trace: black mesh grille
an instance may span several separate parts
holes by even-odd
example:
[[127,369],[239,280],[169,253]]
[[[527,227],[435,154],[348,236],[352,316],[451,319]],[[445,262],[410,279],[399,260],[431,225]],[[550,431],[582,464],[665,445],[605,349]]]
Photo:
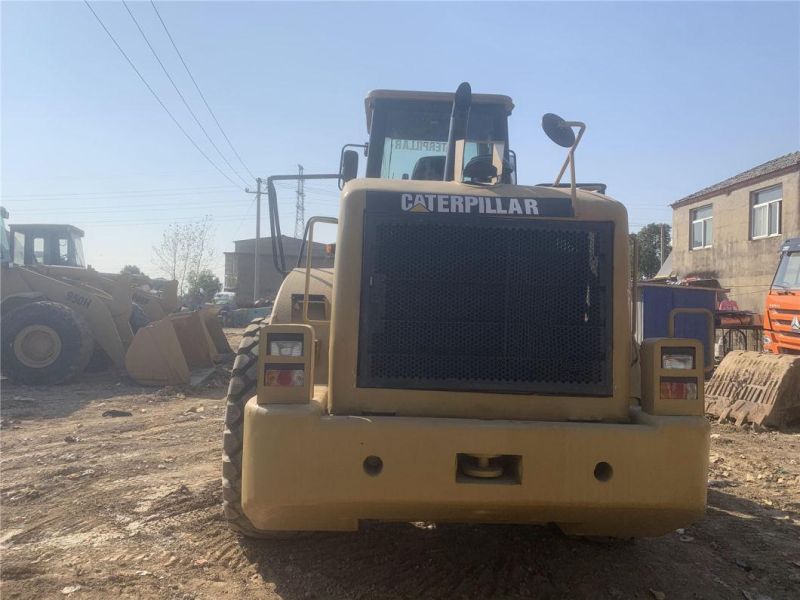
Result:
[[611,304],[612,224],[560,221],[460,217],[410,214],[400,216],[366,213],[358,383],[360,387],[469,390],[528,393],[569,393],[589,395],[611,395]]

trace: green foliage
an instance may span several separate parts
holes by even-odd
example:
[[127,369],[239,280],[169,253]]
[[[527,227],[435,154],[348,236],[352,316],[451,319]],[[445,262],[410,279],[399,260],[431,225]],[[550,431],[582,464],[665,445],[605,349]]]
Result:
[[638,279],[648,279],[653,277],[659,270],[662,262],[660,254],[661,236],[661,227],[663,227],[664,233],[664,260],[671,253],[671,226],[667,224],[650,223],[642,228],[638,233],[630,234],[632,243],[634,239],[638,240],[639,246],[639,266]]
[[187,278],[188,288],[188,296],[199,303],[210,302],[221,287],[220,280],[208,269],[201,269],[203,270],[190,272]]
[[120,272],[122,274],[127,274],[136,275],[143,274],[139,267],[135,265],[125,265]]

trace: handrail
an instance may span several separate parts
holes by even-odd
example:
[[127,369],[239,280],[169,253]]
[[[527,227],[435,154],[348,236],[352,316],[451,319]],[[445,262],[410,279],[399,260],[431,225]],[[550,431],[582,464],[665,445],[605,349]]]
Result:
[[310,277],[313,259],[313,235],[314,225],[318,223],[338,224],[338,219],[332,217],[314,216],[309,219],[307,225],[308,241],[308,249],[306,252],[306,267],[303,306],[303,322],[310,325],[312,322],[308,317],[308,304],[310,285]]

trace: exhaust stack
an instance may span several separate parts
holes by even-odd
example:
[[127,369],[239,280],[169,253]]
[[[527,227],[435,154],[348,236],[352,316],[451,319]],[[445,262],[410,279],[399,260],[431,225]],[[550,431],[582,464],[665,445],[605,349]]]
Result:
[[443,181],[454,181],[455,157],[456,141],[466,139],[469,116],[472,100],[471,85],[467,82],[463,82],[458,87],[455,93],[449,127],[447,152],[445,162]]

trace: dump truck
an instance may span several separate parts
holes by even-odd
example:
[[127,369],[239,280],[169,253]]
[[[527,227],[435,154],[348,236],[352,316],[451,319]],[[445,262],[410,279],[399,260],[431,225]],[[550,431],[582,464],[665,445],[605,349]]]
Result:
[[[697,340],[661,338],[634,344],[627,212],[623,204],[602,193],[606,186],[575,181],[575,151],[586,125],[548,113],[541,121],[547,135],[568,152],[555,182],[531,186],[517,183],[516,158],[509,146],[508,120],[514,105],[507,95],[474,94],[466,82],[454,93],[378,90],[366,96],[368,144],[344,146],[338,173],[304,174],[303,179],[339,178],[341,192],[338,218],[312,217],[306,226],[305,247],[310,249],[321,224],[336,225],[334,268],[313,268],[310,250],[293,266],[284,264],[274,183],[300,176],[278,175],[266,178],[274,263],[286,275],[269,317],[247,328],[238,351],[227,396],[222,465],[224,514],[233,529],[249,536],[278,536],[301,531],[350,531],[369,520],[492,523],[554,523],[568,534],[623,537],[660,535],[703,518],[706,498],[709,427],[703,413],[703,347]],[[357,178],[360,151],[367,155],[365,175]]]
[[767,295],[765,312],[763,318],[763,352],[747,351],[732,351],[725,356],[707,385],[706,406],[707,412],[724,420],[730,418],[740,425],[747,423],[783,428],[800,421],[800,238],[792,238],[780,245],[778,265]]
[[214,311],[207,310],[167,315],[177,305],[176,286],[169,282],[159,290],[146,287],[144,278],[122,274],[102,274],[85,266],[82,249],[83,231],[71,225],[17,225],[6,231],[4,211],[2,224],[3,254],[0,276],[0,319],[2,323],[2,373],[12,381],[33,386],[67,382],[92,366],[103,367],[109,364],[141,384],[156,385],[197,383],[213,372],[217,363],[231,352]]

